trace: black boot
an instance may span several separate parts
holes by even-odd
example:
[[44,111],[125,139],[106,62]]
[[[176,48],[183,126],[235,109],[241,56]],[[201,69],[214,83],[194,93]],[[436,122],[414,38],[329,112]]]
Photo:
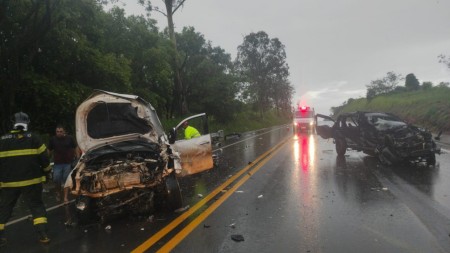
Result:
[[7,244],[7,240],[4,234],[4,230],[1,230],[0,233],[0,247],[2,247],[6,245]]
[[48,237],[47,230],[47,225],[46,223],[42,223],[42,224],[35,225],[38,236],[39,242],[46,244],[50,242],[50,238]]

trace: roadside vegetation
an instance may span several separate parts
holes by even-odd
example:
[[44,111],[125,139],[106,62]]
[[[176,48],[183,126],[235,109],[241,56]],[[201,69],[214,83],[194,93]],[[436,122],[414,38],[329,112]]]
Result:
[[373,81],[368,86],[367,96],[365,98],[349,99],[340,106],[332,108],[333,117],[345,112],[358,111],[380,111],[392,113],[402,118],[410,123],[424,127],[436,132],[442,131],[445,132],[450,132],[450,84],[445,82],[440,83],[434,86],[431,82],[423,82],[421,85],[413,74],[409,74],[405,80],[405,86],[399,85],[403,79],[401,76],[392,72],[388,72],[387,77]]
[[[73,134],[76,108],[95,88],[113,92],[138,95],[153,105],[162,121],[168,124],[174,119],[180,119],[190,115],[205,112],[211,117],[213,128],[243,131],[270,125],[290,119],[293,88],[289,81],[289,67],[286,62],[285,46],[278,40],[261,31],[244,35],[242,45],[237,45],[237,55],[235,59],[219,46],[215,46],[193,27],[183,27],[179,33],[173,30],[173,21],[176,17],[176,11],[186,2],[187,9],[190,1],[180,0],[167,0],[165,11],[152,8],[150,1],[137,0],[147,12],[146,16],[127,16],[122,8],[115,7],[106,12],[104,4],[118,1],[92,0],[75,1],[71,0],[6,0],[0,2],[0,133],[6,132],[11,126],[11,115],[18,111],[26,112],[31,117],[31,129],[42,134],[53,133],[56,124],[64,124]],[[155,11],[165,12],[168,17],[167,29],[164,24],[157,24],[152,16]]]

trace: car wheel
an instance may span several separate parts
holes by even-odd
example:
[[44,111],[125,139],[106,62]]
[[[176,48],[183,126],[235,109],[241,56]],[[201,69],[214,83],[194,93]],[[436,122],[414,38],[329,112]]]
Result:
[[175,175],[171,174],[171,175],[167,176],[165,180],[165,191],[166,189],[165,196],[165,202],[167,207],[171,210],[175,210],[182,207],[183,203],[182,202],[182,197],[181,192],[178,181]]
[[346,141],[343,139],[335,139],[335,143],[336,151],[339,157],[340,156],[344,156],[346,152],[347,146]]
[[428,166],[435,166],[436,162],[436,159],[435,154],[431,154],[426,160],[427,167]]

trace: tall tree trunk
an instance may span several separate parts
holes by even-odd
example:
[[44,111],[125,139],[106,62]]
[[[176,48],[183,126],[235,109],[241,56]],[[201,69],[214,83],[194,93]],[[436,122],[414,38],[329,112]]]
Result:
[[178,113],[181,115],[185,115],[188,111],[186,99],[186,95],[187,91],[183,87],[181,76],[181,72],[179,60],[175,34],[174,30],[173,15],[173,4],[172,0],[165,0],[169,32],[170,39],[172,43],[172,46],[174,50],[174,60],[175,68],[174,70],[175,74],[174,81],[175,83],[173,107],[177,108]]

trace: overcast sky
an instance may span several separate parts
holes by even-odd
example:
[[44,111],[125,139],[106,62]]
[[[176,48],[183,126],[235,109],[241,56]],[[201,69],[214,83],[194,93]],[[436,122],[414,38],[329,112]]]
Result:
[[[174,20],[177,32],[185,26],[192,26],[215,46],[219,46],[232,55],[233,61],[236,56],[237,48],[243,41],[244,37],[252,32],[265,31],[270,38],[278,38],[285,46],[290,73],[290,81],[295,90],[293,103],[305,103],[314,107],[318,113],[329,114],[331,106],[339,106],[349,98],[365,97],[366,86],[370,81],[384,77],[386,73],[391,71],[404,76],[413,72],[420,82],[431,81],[436,84],[442,81],[450,82],[450,69],[438,61],[437,55],[444,54],[450,57],[450,0],[277,0],[186,0],[184,6],[175,13]],[[145,14],[142,7],[129,0],[117,4],[131,14]],[[154,11],[151,17],[157,20],[161,30],[168,26],[165,17]],[[163,0],[153,0],[153,5],[164,9]]]

